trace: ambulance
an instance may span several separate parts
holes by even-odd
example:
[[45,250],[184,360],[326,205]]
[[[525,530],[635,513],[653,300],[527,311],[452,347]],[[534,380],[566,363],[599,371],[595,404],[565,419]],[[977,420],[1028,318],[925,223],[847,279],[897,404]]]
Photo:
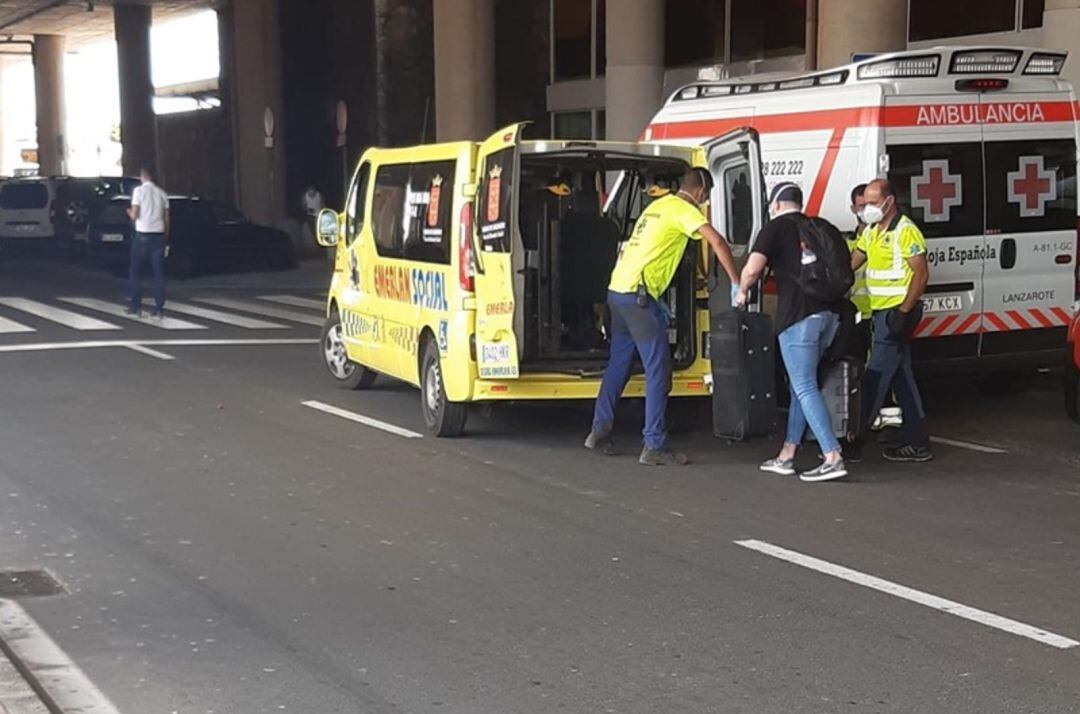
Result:
[[[876,56],[848,66],[789,78],[749,78],[737,81],[700,81],[675,91],[643,134],[646,141],[693,145],[735,127],[750,126],[759,133],[766,184],[792,180],[803,187],[807,214],[824,216],[845,231],[855,228],[849,206],[852,187],[877,177],[890,178],[902,209],[920,226],[927,239],[931,279],[924,301],[925,313],[913,350],[922,370],[973,371],[987,390],[1001,390],[1026,369],[1059,365],[1072,306],[1078,295],[1077,145],[1076,98],[1070,85],[1059,78],[1067,54],[1017,47],[944,47]],[[712,210],[722,232],[745,252],[755,237],[747,223],[749,195],[736,175],[719,177]]]
[[[764,180],[756,131],[739,127],[699,146],[581,141],[525,141],[521,124],[505,128],[482,143],[460,142],[365,151],[353,175],[344,212],[322,211],[317,222],[317,241],[336,251],[319,354],[330,379],[344,389],[369,389],[380,375],[419,387],[422,416],[429,431],[438,437],[462,434],[471,405],[513,401],[595,399],[609,352],[602,312],[618,251],[645,207],[655,198],[675,192],[682,174],[692,166],[710,166],[722,176],[733,170],[743,178],[737,190],[749,192],[751,210],[740,217],[754,233],[762,226]],[[719,289],[705,244],[688,250],[664,299],[674,317],[668,334],[674,368],[669,417],[688,427],[712,383],[707,340],[712,312],[731,308],[728,288]],[[644,381],[640,373],[627,386],[627,397],[644,397]]]

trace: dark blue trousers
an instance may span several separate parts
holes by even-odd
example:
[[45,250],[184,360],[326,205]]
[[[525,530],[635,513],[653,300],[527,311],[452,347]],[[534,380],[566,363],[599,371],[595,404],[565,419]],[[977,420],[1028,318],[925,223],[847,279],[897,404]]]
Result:
[[[926,414],[913,372],[910,339],[891,334],[888,325],[889,310],[873,313],[873,338],[870,359],[865,377],[864,394],[868,401],[864,403],[862,436],[868,434],[870,426],[884,405],[890,393],[894,392],[903,415],[901,434],[904,445],[927,447],[930,443]],[[920,319],[922,312],[918,306],[909,319],[914,323]]]
[[165,247],[166,243],[164,234],[135,233],[132,240],[129,275],[129,292],[132,310],[137,312],[141,309],[142,295],[141,271],[143,262],[150,261],[153,279],[153,295],[158,313],[163,311],[165,302],[165,278],[164,273]]

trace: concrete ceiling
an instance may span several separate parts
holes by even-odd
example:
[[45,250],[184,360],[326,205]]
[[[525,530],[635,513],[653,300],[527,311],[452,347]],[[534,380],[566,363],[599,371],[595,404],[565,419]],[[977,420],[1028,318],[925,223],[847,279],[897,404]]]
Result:
[[215,6],[214,0],[0,0],[0,37],[12,36],[22,38],[36,34],[56,34],[68,36],[68,49],[76,49],[80,46],[113,37],[113,17],[112,6],[120,2],[153,6],[155,22]]

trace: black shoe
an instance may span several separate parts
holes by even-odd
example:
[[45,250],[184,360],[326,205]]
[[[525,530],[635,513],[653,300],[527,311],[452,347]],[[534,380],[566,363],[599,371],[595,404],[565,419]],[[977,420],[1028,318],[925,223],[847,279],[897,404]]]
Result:
[[882,455],[884,459],[893,462],[925,463],[933,459],[933,455],[928,447],[922,446],[904,445],[883,450]]
[[861,444],[857,444],[850,442],[843,442],[841,446],[842,459],[847,463],[856,464],[861,463],[863,459],[863,448]]
[[585,448],[610,456],[617,454],[613,440],[609,433],[599,433],[591,430],[584,444]]
[[685,465],[689,463],[688,457],[684,454],[664,449],[658,450],[645,447],[642,452],[639,458],[639,463],[643,465],[654,466]]
[[135,316],[139,317],[143,316],[141,310],[134,309],[130,308],[126,308],[124,312],[125,315]]

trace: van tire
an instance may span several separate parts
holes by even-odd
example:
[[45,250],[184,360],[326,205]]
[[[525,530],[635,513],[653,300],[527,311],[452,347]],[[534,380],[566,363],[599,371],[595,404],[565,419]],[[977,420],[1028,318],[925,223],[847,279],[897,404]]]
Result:
[[420,380],[421,408],[426,427],[431,434],[437,437],[458,437],[464,432],[468,414],[467,404],[452,401],[447,398],[438,348],[433,340],[429,338],[422,343],[422,357],[420,363]]
[[1034,370],[1008,370],[991,372],[976,377],[975,385],[978,392],[982,397],[999,398],[1017,394],[1026,390],[1031,384],[1035,375]]
[[377,373],[347,358],[343,338],[343,329],[338,312],[334,310],[324,324],[320,340],[320,353],[323,365],[336,387],[345,390],[362,390],[370,388],[376,380]]

